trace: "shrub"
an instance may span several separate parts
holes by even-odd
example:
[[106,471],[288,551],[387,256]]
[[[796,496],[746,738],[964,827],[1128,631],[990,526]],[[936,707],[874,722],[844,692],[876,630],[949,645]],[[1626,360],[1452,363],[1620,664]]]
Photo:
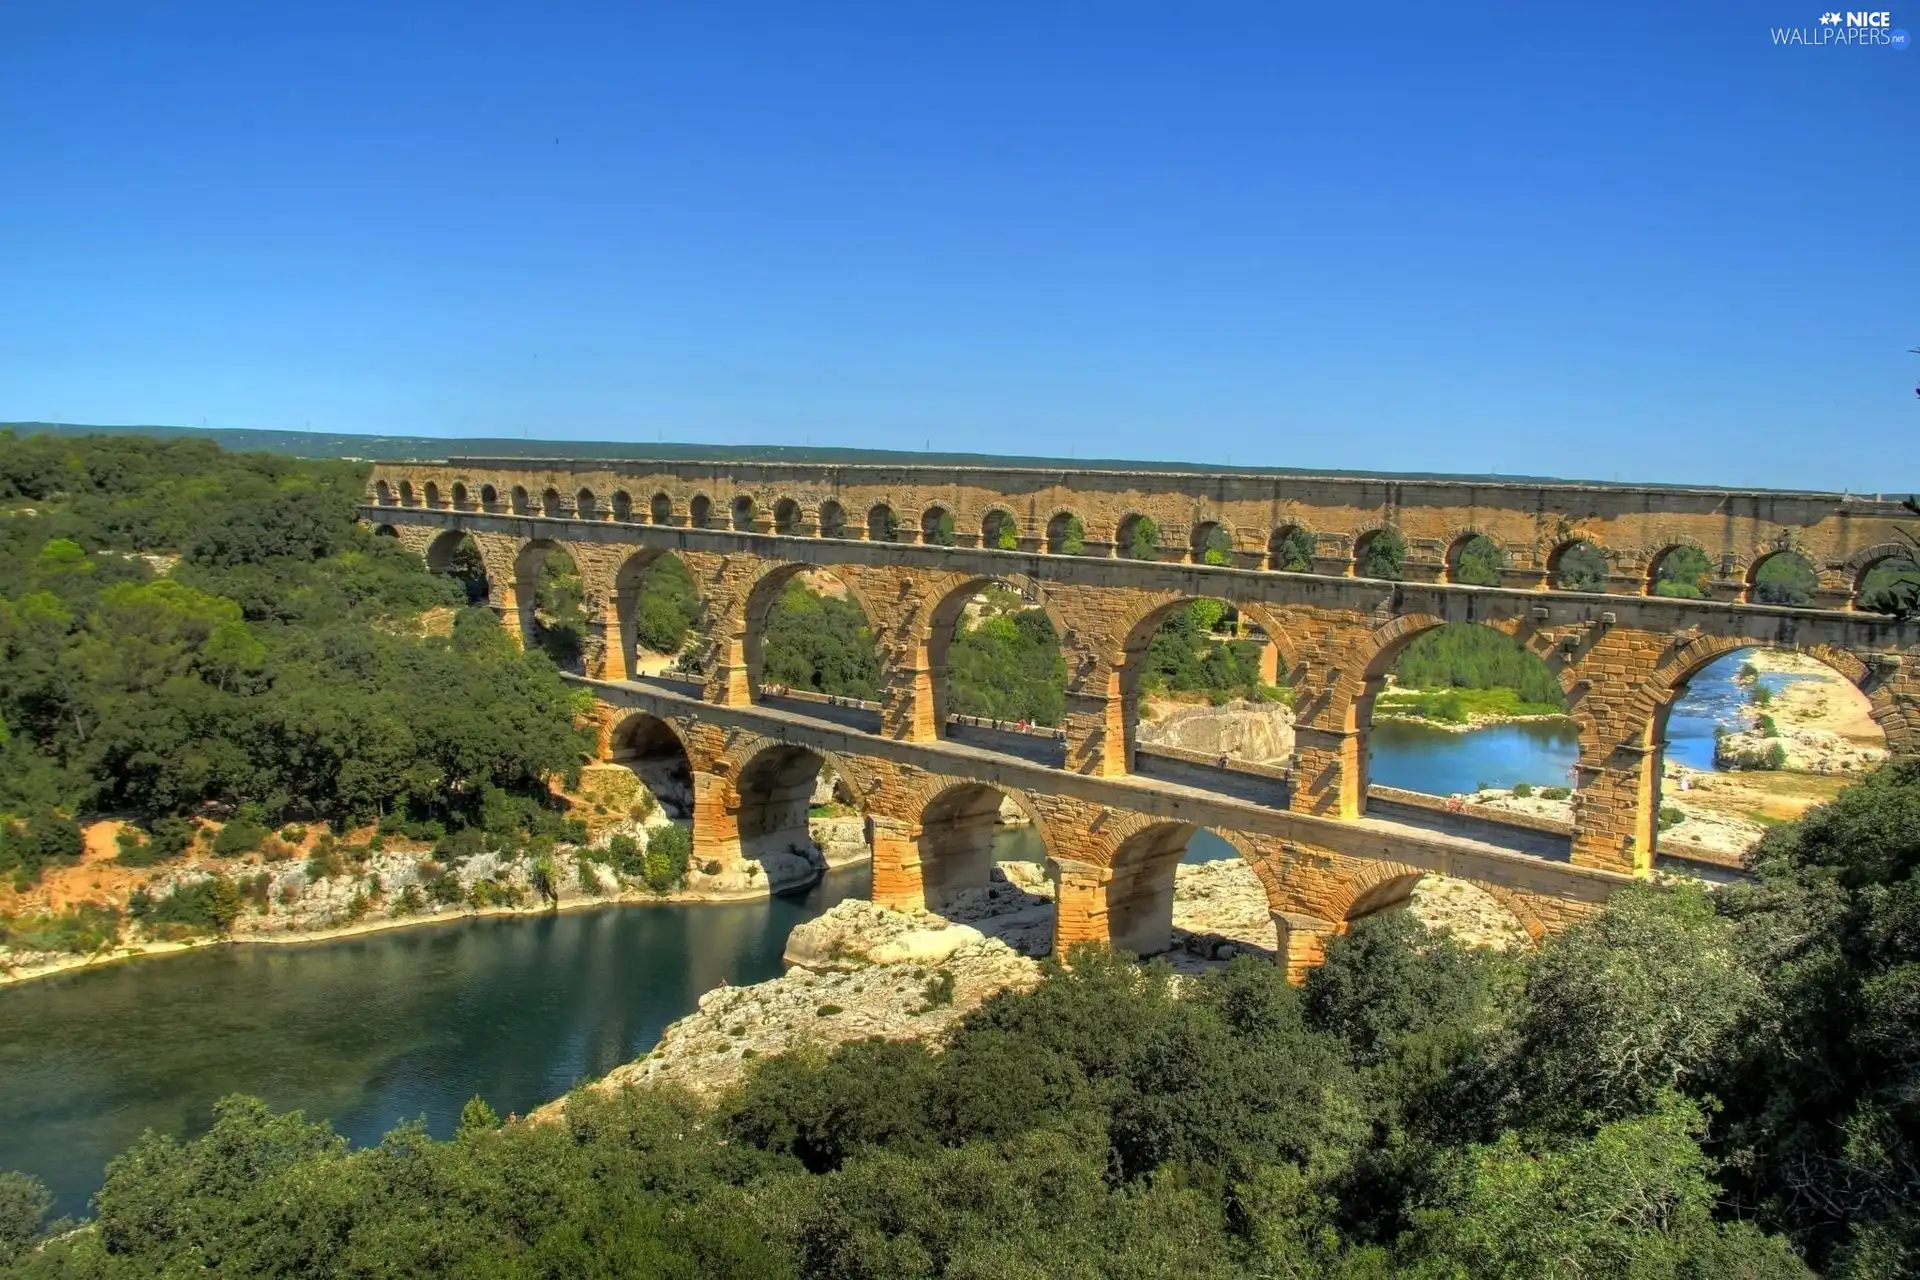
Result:
[[924,1014],[936,1008],[953,1004],[955,981],[954,975],[951,970],[941,969],[928,978],[923,987],[921,1007],[914,1012]]
[[1570,798],[1571,794],[1570,788],[1562,786],[1551,786],[1543,789],[1539,794],[1543,799],[1552,800],[1565,800]]
[[434,853],[436,860],[456,866],[461,865],[470,858],[484,851],[486,842],[485,835],[481,829],[469,827],[447,834],[436,843]]
[[344,862],[338,849],[333,847],[316,847],[307,860],[305,866],[307,878],[316,881],[329,879],[344,872]]
[[1512,789],[1512,795],[1518,798],[1526,798],[1532,796],[1534,789],[1531,783],[1524,782],[1518,782]]
[[236,819],[225,824],[214,837],[211,848],[214,855],[221,858],[232,858],[258,849],[268,833],[264,827],[247,819]]
[[1765,768],[1772,770],[1779,770],[1785,768],[1787,761],[1787,755],[1784,745],[1775,740],[1771,745],[1765,760]]
[[1761,707],[1769,707],[1773,699],[1772,691],[1763,684],[1756,682],[1751,692],[1751,700],[1754,705]]
[[432,901],[441,906],[455,905],[462,900],[463,890],[456,874],[431,860],[419,864],[417,868],[421,886]]
[[590,896],[600,896],[604,890],[595,871],[593,862],[582,857],[577,863],[576,872],[577,883],[581,892]]
[[289,844],[298,845],[304,842],[308,833],[304,826],[296,824],[290,824],[280,829],[279,838]]
[[1659,809],[1658,818],[1659,829],[1663,831],[1672,827],[1684,820],[1685,815],[1679,808],[1668,806],[1663,806]]
[[589,843],[590,837],[586,820],[579,818],[568,818],[563,821],[560,837],[564,842],[578,846],[583,846]]
[[260,845],[260,852],[263,862],[270,863],[286,862],[293,858],[295,851],[293,847],[277,837],[269,837]]
[[641,846],[631,837],[624,834],[617,834],[609,838],[606,848],[607,857],[617,873],[624,876],[642,876],[645,870]]
[[643,874],[648,886],[656,892],[665,892],[683,883],[691,852],[691,835],[687,829],[677,826],[667,826],[654,829],[649,838]]
[[1779,736],[1777,725],[1773,717],[1769,714],[1763,714],[1758,721],[1758,728],[1763,737],[1774,738]]
[[426,899],[420,886],[416,884],[409,884],[402,891],[393,909],[395,915],[413,915],[425,909]]
[[146,890],[136,890],[129,900],[129,911],[148,933],[157,937],[172,938],[202,933],[226,933],[240,915],[243,899],[239,886],[229,877],[215,876],[175,887],[166,897],[155,898]]
[[18,916],[0,915],[0,946],[26,951],[60,952],[87,954],[107,948],[118,940],[120,913],[111,907],[82,903],[56,915]]
[[22,887],[35,881],[47,865],[78,861],[83,845],[78,824],[51,811],[43,811],[29,816],[22,822],[0,821],[0,874],[11,872]]

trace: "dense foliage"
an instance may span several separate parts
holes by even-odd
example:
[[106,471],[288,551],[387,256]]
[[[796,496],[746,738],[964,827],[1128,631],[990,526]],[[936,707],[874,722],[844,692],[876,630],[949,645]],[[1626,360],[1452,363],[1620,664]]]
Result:
[[975,621],[964,618],[957,624],[948,653],[948,710],[959,714],[1011,721],[1024,719],[1040,725],[1059,725],[1065,710],[1066,663],[1055,627],[1044,610],[1026,607],[1018,595],[1003,588],[990,588]]
[[1705,553],[1693,546],[1683,545],[1670,550],[1660,560],[1654,575],[1653,589],[1655,595],[1674,598],[1703,599],[1707,597],[1708,584],[1711,574],[1711,565]]
[[1140,687],[1142,694],[1203,692],[1217,703],[1238,696],[1261,701],[1285,697],[1284,691],[1261,682],[1260,660],[1265,641],[1242,635],[1240,615],[1229,606],[1217,600],[1201,599],[1177,607],[1170,612],[1148,641],[1145,672]]
[[475,819],[489,790],[543,797],[547,778],[578,763],[585,740],[571,726],[578,702],[547,661],[519,656],[486,609],[458,612],[450,637],[419,639],[408,632],[422,609],[464,606],[468,591],[458,579],[426,574],[418,557],[355,524],[361,472],[341,464],[228,454],[202,442],[110,437],[20,439],[0,432],[0,489],[10,504],[0,523],[0,807],[0,872],[25,876],[78,853],[76,815],[114,811],[162,820],[215,806],[272,821],[294,816],[351,824],[399,811],[456,824]]
[[1475,534],[1462,543],[1456,553],[1450,576],[1452,581],[1463,584],[1486,586],[1500,586],[1505,557],[1498,545],[1485,535]]
[[1401,653],[1393,670],[1399,686],[1422,690],[1511,688],[1522,701],[1564,709],[1566,696],[1556,677],[1544,661],[1498,630],[1469,622],[1441,625],[1416,636]]
[[849,597],[828,597],[795,580],[789,584],[768,610],[762,633],[762,679],[767,682],[816,693],[864,699],[878,699],[881,689],[881,673],[873,634],[859,605]]

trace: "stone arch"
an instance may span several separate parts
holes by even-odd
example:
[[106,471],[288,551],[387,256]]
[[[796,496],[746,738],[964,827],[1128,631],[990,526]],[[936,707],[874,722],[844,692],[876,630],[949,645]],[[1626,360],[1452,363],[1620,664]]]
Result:
[[[470,604],[484,603],[491,596],[491,583],[482,553],[468,532],[460,527],[439,532],[428,545],[423,557],[429,572],[451,575],[459,579],[466,589]],[[472,547],[470,556],[459,555],[464,543]]]
[[1161,819],[1144,824],[1113,842],[1107,861],[1109,876],[1103,885],[1109,946],[1141,956],[1157,955],[1171,949],[1176,869],[1193,834],[1201,828],[1191,823]]
[[888,504],[881,501],[870,508],[867,515],[866,532],[867,540],[875,542],[889,542],[896,541],[898,536],[898,522],[892,507]]
[[[1714,558],[1697,541],[1683,538],[1663,544],[1648,558],[1642,586],[1642,593],[1649,596],[1666,595],[1675,598],[1712,599],[1711,583],[1714,572]],[[1689,553],[1698,556],[1703,565],[1697,580],[1680,584],[1700,592],[1697,596],[1689,597],[1681,590],[1662,591],[1663,575],[1674,563],[1676,557],[1684,557]]]
[[[1128,512],[1122,516],[1115,526],[1115,554],[1122,558],[1158,560],[1160,529],[1158,522],[1143,512]],[[1154,556],[1135,555],[1134,545],[1137,536],[1144,530],[1154,530]]]
[[1237,561],[1235,550],[1237,542],[1232,528],[1223,519],[1206,519],[1194,522],[1190,528],[1188,553],[1190,561],[1195,564],[1234,565]]
[[451,498],[453,508],[457,510],[466,510],[470,508],[469,492],[467,486],[462,482],[455,482],[452,487]]
[[[1818,566],[1813,557],[1796,546],[1783,546],[1768,551],[1753,560],[1745,576],[1745,602],[1805,607],[1811,607],[1820,588]],[[1785,570],[1776,578],[1777,570]]]
[[424,495],[425,505],[429,508],[440,508],[442,505],[439,487],[434,481],[427,481],[424,486]]
[[1034,579],[1022,574],[1009,574],[994,577],[957,575],[931,585],[926,597],[935,602],[918,634],[901,638],[920,647],[921,666],[928,672],[931,692],[933,721],[939,736],[946,737],[948,716],[953,712],[949,681],[950,650],[969,601],[990,587],[1000,585],[1019,593],[1029,609],[1042,609],[1051,624],[1067,662],[1067,686],[1072,686],[1072,659],[1066,647],[1070,629]]
[[[539,537],[524,542],[516,551],[513,563],[514,597],[517,605],[519,629],[524,647],[531,649],[542,646],[542,624],[537,611],[537,598],[540,576],[549,556],[555,552],[562,553],[584,580],[584,561],[575,547],[558,539]],[[584,652],[569,657],[556,651],[554,658],[564,666],[584,657]],[[584,642],[584,634],[578,638]]]
[[1898,755],[1920,754],[1920,719],[1904,711],[1894,685],[1880,668],[1853,651],[1824,644],[1806,644],[1756,640],[1750,636],[1699,636],[1669,653],[1635,693],[1631,737],[1647,739],[1656,745],[1664,737],[1666,717],[1689,681],[1706,666],[1734,651],[1751,648],[1767,648],[1793,651],[1818,660],[1850,682],[1867,697],[1872,717],[1883,733],[1890,754]]
[[400,531],[392,524],[379,524],[374,530],[374,535],[378,537],[389,537],[398,540]]
[[550,486],[542,492],[540,513],[549,518],[558,518],[564,514],[563,500],[557,488]]
[[499,496],[496,487],[491,484],[484,484],[481,489],[480,503],[483,510],[491,512],[497,510],[499,506]]
[[[1915,572],[1920,572],[1920,548],[1897,542],[1885,542],[1862,549],[1849,558],[1843,566],[1847,576],[1850,607],[1857,609],[1869,609],[1869,576],[1882,567],[1898,563],[1916,566]],[[1904,577],[1908,570],[1900,570]]]
[[1017,550],[1019,539],[1019,523],[1016,517],[1002,506],[988,509],[981,520],[980,546],[989,549]]
[[611,517],[615,522],[626,523],[634,522],[633,504],[631,495],[625,489],[616,489],[610,499]]
[[926,545],[955,546],[955,519],[950,509],[937,503],[926,508],[921,517],[921,541]]
[[812,846],[808,812],[821,771],[829,764],[829,754],[806,746],[763,739],[755,750],[744,756],[727,776],[727,807],[736,817],[740,857],[759,861],[770,854],[801,852]]
[[1267,568],[1279,572],[1312,572],[1314,568],[1312,558],[1314,539],[1310,531],[1296,523],[1287,523],[1274,529],[1268,540],[1267,555]]
[[515,485],[511,492],[511,509],[513,513],[522,515],[531,513],[531,501],[529,493],[524,486]]
[[693,817],[692,757],[678,728],[670,721],[637,709],[615,720],[608,729],[609,761],[629,768],[655,797],[668,817],[682,819]]
[[582,520],[594,520],[602,518],[603,513],[599,512],[597,498],[591,489],[583,487],[575,494],[574,506],[576,517]]
[[1405,903],[1423,880],[1431,878],[1452,879],[1485,895],[1507,912],[1530,939],[1537,942],[1546,932],[1544,924],[1520,896],[1507,887],[1468,877],[1447,877],[1398,863],[1366,861],[1355,874],[1342,882],[1343,899],[1336,922],[1343,933],[1362,920]]
[[1604,593],[1613,557],[1597,539],[1584,533],[1563,539],[1553,547],[1546,558],[1546,586],[1552,590]]
[[[1498,587],[1499,570],[1505,566],[1507,555],[1496,541],[1478,528],[1465,528],[1455,532],[1450,539],[1445,554],[1445,582]],[[1487,560],[1490,547],[1494,582],[1478,581]],[[1462,578],[1463,567],[1467,576]]]
[[[824,574],[844,589],[848,598],[859,607],[874,638],[877,658],[881,650],[881,614],[860,587],[857,575],[839,567],[788,562],[772,565],[763,569],[748,587],[733,626],[746,670],[750,699],[760,702],[765,662],[765,631],[769,612],[794,578],[803,573]],[[882,660],[878,678],[883,685],[887,674]]]
[[993,850],[1003,803],[1011,800],[1034,822],[1044,845],[1047,836],[1030,799],[1014,791],[978,781],[945,779],[922,800],[915,829],[923,899],[927,909],[937,913],[948,909],[965,894],[989,888],[994,864]]
[[655,492],[649,501],[648,517],[651,523],[658,525],[670,525],[673,520],[673,504],[670,495],[663,491]]
[[1072,510],[1062,507],[1050,514],[1045,529],[1045,549],[1049,555],[1085,555],[1086,530],[1084,521]]
[[385,479],[381,479],[375,482],[375,500],[378,505],[394,505],[394,496],[392,490]]
[[778,535],[792,536],[800,532],[801,516],[801,509],[798,503],[790,497],[783,497],[775,502],[772,513],[773,531]]
[[827,500],[822,503],[819,509],[819,533],[823,538],[845,539],[851,537],[846,510],[839,501]]
[[[612,579],[613,602],[619,626],[619,661],[613,672],[614,678],[636,679],[642,671],[639,655],[641,622],[640,605],[648,574],[665,561],[677,561],[678,557],[666,549],[641,547],[635,550],[621,562]],[[688,622],[689,632],[699,624],[697,616]],[[655,621],[648,625],[664,627],[671,624]],[[656,645],[648,645],[650,652],[661,652]],[[679,568],[685,573],[683,562]]]
[[416,494],[413,484],[410,479],[402,479],[399,486],[399,495],[400,505],[407,506],[417,505]]
[[712,499],[704,493],[697,493],[689,500],[688,511],[688,523],[690,527],[703,529],[711,527],[712,513]]
[[1352,576],[1396,581],[1404,579],[1408,547],[1404,534],[1393,525],[1376,525],[1363,530],[1352,539],[1350,571]]
[[737,531],[753,531],[760,510],[756,498],[751,493],[742,493],[735,496],[732,500],[729,511],[730,527]]

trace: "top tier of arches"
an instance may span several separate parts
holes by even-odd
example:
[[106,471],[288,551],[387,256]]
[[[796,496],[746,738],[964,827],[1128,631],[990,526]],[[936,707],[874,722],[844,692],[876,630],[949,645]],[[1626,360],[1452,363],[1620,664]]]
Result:
[[[857,474],[812,467],[753,467],[736,474],[625,473],[605,466],[544,470],[459,464],[378,464],[370,483],[370,503],[514,516],[712,529],[742,534],[927,544],[1062,556],[1138,559],[1254,570],[1615,595],[1656,595],[1830,609],[1865,608],[1901,549],[1900,531],[1920,524],[1892,503],[1864,503],[1821,495],[1755,495],[1740,505],[1713,491],[1661,491],[1661,502],[1631,501],[1637,490],[1431,483],[1184,477],[1083,473],[1038,485],[1031,473],[954,471]],[[1781,575],[1782,558],[1804,562],[1804,572]],[[1783,598],[1777,579],[1800,583]]]

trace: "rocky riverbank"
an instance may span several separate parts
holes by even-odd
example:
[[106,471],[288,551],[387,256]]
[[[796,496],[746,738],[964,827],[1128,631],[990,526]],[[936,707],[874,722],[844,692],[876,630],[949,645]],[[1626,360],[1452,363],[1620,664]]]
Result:
[[[990,887],[975,892],[940,916],[895,911],[850,899],[794,929],[784,952],[791,969],[778,979],[742,988],[722,987],[703,996],[697,1011],[671,1025],[651,1052],[586,1087],[599,1090],[665,1082],[711,1098],[737,1082],[762,1058],[793,1051],[827,1053],[837,1044],[870,1038],[937,1043],[956,1021],[1001,990],[1029,990],[1040,978],[1039,958],[1051,951],[1052,889],[1036,864],[1011,862],[997,866]],[[1274,959],[1275,932],[1264,890],[1251,868],[1237,858],[1177,867],[1174,911],[1174,948],[1163,957],[1178,973],[1195,974],[1244,954]],[[1396,908],[1468,944],[1505,948],[1529,945],[1518,921],[1485,892],[1463,883],[1429,876]],[[536,1121],[557,1119],[566,1106],[564,1097],[532,1113]]]
[[[28,891],[0,890],[0,966],[0,985],[131,958],[224,943],[302,943],[483,915],[520,914],[612,904],[732,902],[805,888],[829,870],[868,859],[864,819],[833,801],[829,786],[809,822],[810,842],[724,867],[689,864],[676,885],[655,889],[638,861],[657,830],[688,825],[669,814],[673,790],[663,787],[669,799],[646,808],[645,817],[605,816],[593,823],[587,844],[557,843],[539,854],[478,851],[455,859],[428,844],[366,831],[342,838],[288,828],[238,857],[217,856],[209,825],[184,857],[145,869],[119,861],[120,821],[90,824],[79,864],[51,869]],[[192,917],[165,905],[183,901],[197,904]]]
[[1294,757],[1294,710],[1285,704],[1234,699],[1220,706],[1188,704],[1158,698],[1148,700],[1136,732],[1137,743],[1195,752],[1212,757],[1224,755],[1235,761],[1254,764],[1286,764]]

